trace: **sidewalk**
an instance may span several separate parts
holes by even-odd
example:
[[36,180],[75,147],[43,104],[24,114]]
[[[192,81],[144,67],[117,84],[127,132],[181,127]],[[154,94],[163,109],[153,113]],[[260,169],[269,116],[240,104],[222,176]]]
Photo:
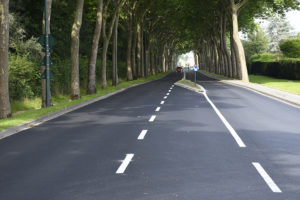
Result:
[[200,73],[210,78],[218,80],[223,83],[224,83],[241,87],[246,88],[253,91],[264,95],[275,99],[294,106],[300,108],[300,95],[297,95],[293,94],[283,91],[276,89],[271,88],[263,86],[258,84],[250,83],[242,82],[244,81],[226,79],[217,77],[213,75],[202,71],[198,73]]

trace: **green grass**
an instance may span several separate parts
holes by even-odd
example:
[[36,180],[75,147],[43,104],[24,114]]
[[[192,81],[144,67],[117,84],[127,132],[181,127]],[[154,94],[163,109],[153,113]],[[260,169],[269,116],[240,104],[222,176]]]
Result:
[[41,100],[37,98],[31,100],[27,99],[23,101],[17,102],[12,103],[13,117],[6,119],[0,120],[0,130],[2,130],[15,126],[34,120],[38,118],[54,112],[89,100],[115,91],[135,84],[141,83],[159,78],[169,73],[170,72],[161,73],[156,75],[150,76],[147,78],[142,78],[137,80],[129,81],[123,81],[117,86],[111,86],[111,82],[106,89],[98,89],[97,94],[91,95],[84,95],[83,93],[81,99],[72,101],[66,96],[53,97],[54,106],[47,108],[39,109],[41,104]]
[[[300,95],[300,80],[294,81],[283,79],[279,79],[266,76],[256,75],[249,75],[249,81],[252,83],[260,84],[261,85],[272,88],[277,89],[291,93],[295,94]],[[228,79],[228,77],[220,75],[219,75],[202,70],[199,70],[205,72],[206,72],[218,77]]]
[[177,82],[188,86],[193,88],[200,89],[202,88],[197,85],[195,85],[195,83],[189,80],[181,80]]
[[300,81],[292,81],[284,79],[278,79],[270,77],[258,75],[249,75],[249,78],[251,83],[255,83],[272,88],[278,89],[284,91],[300,95]]

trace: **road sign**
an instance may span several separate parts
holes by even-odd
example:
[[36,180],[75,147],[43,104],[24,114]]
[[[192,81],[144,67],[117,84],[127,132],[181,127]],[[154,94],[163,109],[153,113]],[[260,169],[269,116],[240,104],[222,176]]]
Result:
[[[42,75],[41,74],[41,79],[46,79],[47,78],[46,74],[46,70],[45,69]],[[49,75],[50,79],[55,79],[54,73],[51,71],[50,72],[50,77]]]
[[189,68],[187,67],[183,67],[183,72],[188,72],[189,70]]
[[[41,66],[46,66],[46,56],[44,56],[44,58],[41,64]],[[51,60],[50,56],[49,58],[49,60],[50,64],[49,62],[50,66],[51,66],[55,65],[54,64]]]
[[[44,48],[46,45],[46,37],[47,36],[44,35],[40,36],[39,41],[39,42]],[[55,41],[52,35],[50,33],[49,35],[49,46],[50,48],[54,46],[55,42]]]
[[198,67],[196,66],[194,66],[193,69],[193,71],[198,71]]

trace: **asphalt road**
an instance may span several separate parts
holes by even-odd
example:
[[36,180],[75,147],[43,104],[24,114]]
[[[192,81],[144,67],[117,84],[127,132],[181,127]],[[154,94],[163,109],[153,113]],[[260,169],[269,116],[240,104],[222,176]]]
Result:
[[[172,85],[182,76],[173,73],[163,79],[132,88],[104,100],[100,101],[4,139],[0,140],[0,200],[151,200],[231,200],[235,199],[250,200],[295,200],[300,199],[300,110],[293,107],[245,89],[220,83],[198,75],[199,82],[207,91],[207,96]],[[247,147],[241,147],[233,136],[235,132]]]

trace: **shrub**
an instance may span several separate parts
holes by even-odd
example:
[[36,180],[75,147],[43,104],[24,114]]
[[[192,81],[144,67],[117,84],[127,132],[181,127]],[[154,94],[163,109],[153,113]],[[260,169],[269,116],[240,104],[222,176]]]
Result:
[[40,94],[41,93],[40,86],[40,72],[39,63],[32,61],[28,58],[28,55],[20,55],[10,54],[9,59],[9,82],[10,98],[13,100],[20,100],[26,98],[31,98]]
[[284,56],[291,58],[300,58],[300,39],[290,39],[283,41],[280,45],[280,49]]

